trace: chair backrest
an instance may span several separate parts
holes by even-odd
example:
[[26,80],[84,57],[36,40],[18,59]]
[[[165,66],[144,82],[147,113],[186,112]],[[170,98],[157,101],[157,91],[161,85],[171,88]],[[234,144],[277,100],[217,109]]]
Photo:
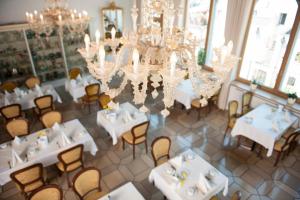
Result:
[[81,161],[83,163],[82,157],[83,153],[83,145],[81,144],[79,144],[58,154],[58,159],[63,165],[65,170],[70,165],[76,162]]
[[91,167],[89,167],[82,170],[77,174],[75,176],[73,179],[73,189],[77,195],[81,198],[82,198],[87,194],[92,191],[95,190],[101,191],[101,187],[100,183],[101,179],[101,172],[97,168]]
[[43,110],[47,109],[52,108],[53,104],[53,99],[52,95],[43,95],[45,96],[38,97],[34,99],[34,102],[36,106],[39,110]]
[[242,108],[243,110],[246,109],[250,108],[250,106],[253,94],[252,92],[247,92],[243,94],[242,99]]
[[133,138],[134,141],[138,139],[147,135],[147,133],[149,125],[149,121],[145,121],[147,122],[144,122],[133,127],[131,131]]
[[19,119],[15,119],[11,120],[6,123],[6,129],[9,134],[14,138],[16,136],[21,136],[28,135],[29,133],[29,124],[28,120],[20,118]]
[[8,81],[3,83],[2,82],[1,86],[0,86],[2,91],[6,91],[5,90],[8,92],[12,93],[17,86],[14,82]]
[[3,117],[7,120],[10,120],[16,118],[23,116],[22,115],[21,105],[19,104],[10,104],[12,105],[5,106],[1,108],[0,107],[0,112]]
[[98,96],[100,92],[100,85],[99,83],[95,83],[93,84],[88,85],[85,87],[86,95],[89,97]]
[[286,138],[284,145],[283,145],[281,150],[283,150],[294,141],[296,140],[296,138],[300,135],[300,131],[298,128],[297,130],[292,133],[292,134],[287,137],[289,138]]
[[40,181],[44,183],[43,174],[43,165],[40,163],[38,163],[19,170],[14,172],[10,174],[11,179],[19,186],[22,191],[23,191],[26,186],[31,184],[37,181]]
[[75,67],[75,68],[70,69],[69,74],[69,78],[72,79],[76,79],[79,74],[81,74],[81,72],[80,68]]
[[62,114],[60,112],[56,111],[50,111],[42,115],[41,120],[45,128],[50,128],[56,123],[60,124],[61,122],[62,124]]
[[36,190],[31,193],[28,199],[31,200],[62,200],[63,198],[63,194],[62,190],[59,186],[54,184],[50,184],[42,187]]
[[241,200],[242,196],[242,195],[240,191],[236,191],[231,198],[231,200]]
[[110,96],[105,94],[101,94],[99,98],[99,105],[102,109],[106,109],[108,106],[108,104],[111,100]]
[[151,148],[152,146],[151,150],[152,156],[155,163],[155,166],[157,166],[157,162],[160,158],[167,157],[169,160],[169,153],[171,145],[171,140],[170,138],[165,136],[163,136],[156,138],[152,143]]
[[234,117],[237,115],[238,105],[238,101],[232,100],[234,101],[230,101],[228,106],[229,118]]
[[37,85],[40,85],[40,79],[37,77],[33,77],[35,76],[28,78],[25,82],[25,84],[28,89],[32,89],[33,88]]

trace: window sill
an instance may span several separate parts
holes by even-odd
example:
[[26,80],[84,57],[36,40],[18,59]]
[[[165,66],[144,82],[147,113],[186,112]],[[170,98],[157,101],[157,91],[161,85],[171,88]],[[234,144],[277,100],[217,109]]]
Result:
[[[254,96],[255,96],[262,99],[267,102],[277,105],[279,104],[285,106],[287,105],[287,100],[284,98],[280,97],[257,88],[254,92]],[[231,84],[231,86],[233,86],[237,88],[242,91],[251,91],[250,86],[247,84],[237,81],[233,81]],[[288,105],[288,109],[292,112],[296,113],[300,115],[300,104],[298,103],[293,104],[295,105],[289,106]]]

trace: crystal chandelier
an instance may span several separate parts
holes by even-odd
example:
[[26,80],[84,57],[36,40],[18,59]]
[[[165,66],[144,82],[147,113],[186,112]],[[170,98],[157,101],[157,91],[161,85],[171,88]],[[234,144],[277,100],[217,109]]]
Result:
[[73,10],[68,8],[67,0],[46,0],[46,8],[39,12],[36,10],[32,13],[26,12],[26,19],[31,29],[36,31],[38,35],[45,34],[47,38],[50,36],[54,29],[58,29],[60,33],[63,33],[63,27],[67,28],[71,34],[84,34],[88,26],[90,20],[87,11],[79,12],[75,9]]
[[[133,25],[133,30],[128,33],[124,33],[121,38],[115,38],[115,28],[112,28],[111,35],[113,36],[100,42],[100,32],[96,31],[95,37],[96,41],[91,43],[89,35],[85,35],[85,48],[78,50],[86,60],[88,69],[92,76],[100,80],[103,86],[104,92],[113,98],[119,95],[130,80],[133,90],[133,100],[135,104],[141,105],[140,110],[144,112],[148,112],[148,108],[144,105],[147,95],[147,89],[151,94],[153,99],[157,99],[158,93],[157,88],[163,84],[163,95],[164,109],[160,112],[165,118],[170,114],[169,109],[174,105],[174,96],[175,90],[179,83],[183,81],[187,75],[192,82],[193,88],[195,92],[198,96],[202,105],[207,104],[207,99],[214,95],[214,93],[218,91],[234,64],[238,59],[231,55],[231,49],[224,45],[220,49],[228,49],[224,55],[225,51],[216,49],[217,59],[215,62],[215,73],[205,73],[197,63],[196,51],[200,41],[190,33],[181,29],[178,24],[174,26],[175,18],[181,19],[183,12],[183,8],[175,9],[173,0],[145,0],[141,12],[141,26],[137,28],[138,7],[137,9],[135,0],[131,13]],[[117,88],[109,88],[109,84],[114,76],[122,77],[121,85]],[[105,60],[105,52],[104,48],[108,46],[112,48],[112,58],[109,62]],[[220,54],[222,57],[222,63],[218,62]],[[151,83],[152,88],[148,88],[149,79]],[[223,69],[225,63],[228,70]],[[121,49],[117,49],[121,43]],[[217,71],[223,71],[218,74]]]

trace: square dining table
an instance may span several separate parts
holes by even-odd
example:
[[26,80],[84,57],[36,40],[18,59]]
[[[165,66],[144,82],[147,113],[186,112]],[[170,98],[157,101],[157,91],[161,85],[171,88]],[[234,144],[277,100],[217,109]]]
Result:
[[[259,144],[263,146],[267,149],[267,155],[269,158],[272,154],[275,143],[293,124],[297,123],[298,119],[297,117],[290,113],[286,113],[283,111],[266,104],[262,104],[257,107],[243,116],[238,119],[237,120],[231,132],[231,136],[242,136],[246,137]],[[275,128],[273,123],[277,123],[277,129]]]
[[[148,120],[146,114],[140,111],[134,106],[128,102],[121,104],[120,105],[118,110],[108,110],[106,109],[98,111],[97,116],[97,125],[100,126],[104,127],[104,128],[110,135],[112,137],[113,145],[116,145],[118,141],[118,138],[128,131],[130,131],[134,126],[142,123]],[[132,116],[130,120],[126,120],[126,113],[128,113]],[[114,120],[112,120],[109,116],[113,114],[116,116]]]
[[[208,200],[219,192],[223,191],[223,195],[226,196],[228,192],[228,178],[220,172],[212,165],[190,149],[171,159],[167,162],[159,166],[154,168],[150,173],[149,177],[149,181],[155,185],[168,199],[173,200]],[[176,173],[186,172],[186,177],[184,181],[180,182],[172,175],[167,171],[172,168],[176,169]],[[204,177],[206,178],[210,174],[215,174],[211,178],[206,180],[210,186],[206,191],[200,188],[199,184],[200,177]],[[196,188],[194,193],[187,192],[192,188]],[[184,158],[184,161],[179,162]]]
[[[2,186],[10,181],[10,174],[13,172],[37,163],[42,163],[44,167],[54,164],[58,162],[57,155],[63,151],[79,144],[84,144],[84,152],[89,152],[94,156],[98,150],[97,146],[91,136],[77,118],[73,120],[68,121],[60,125],[61,130],[65,133],[66,136],[70,138],[70,143],[63,146],[59,143],[61,139],[58,132],[56,132],[52,129],[47,129],[41,130],[26,136],[20,137],[20,144],[16,145],[11,141],[5,143],[0,145],[0,186]],[[36,146],[37,140],[42,131],[43,132],[46,133],[49,142],[47,146],[43,148],[36,147],[36,153],[28,158],[28,149],[32,146]],[[19,163],[14,166],[10,165],[12,157],[12,149],[17,153],[24,162],[23,163]],[[78,133],[80,133],[80,137],[75,137]]]

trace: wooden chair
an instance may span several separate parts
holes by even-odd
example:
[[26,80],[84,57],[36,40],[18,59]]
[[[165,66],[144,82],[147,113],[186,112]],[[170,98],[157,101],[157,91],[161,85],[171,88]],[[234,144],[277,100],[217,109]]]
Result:
[[82,97],[82,101],[84,105],[88,104],[89,112],[89,113],[91,112],[90,108],[90,104],[94,103],[92,102],[97,102],[99,98],[100,90],[100,84],[98,83],[93,83],[95,84],[91,84],[85,87],[86,95]]
[[49,184],[51,185],[44,186],[39,188],[31,193],[28,199],[31,200],[63,200],[63,194],[62,190],[59,186],[54,184]]
[[17,86],[14,82],[8,81],[6,82],[5,82],[0,85],[1,91],[5,92],[6,91],[10,93],[14,92],[14,89],[18,87]]
[[73,179],[73,189],[80,199],[81,200],[97,200],[106,194],[106,193],[102,191],[101,186],[101,172],[97,169],[93,167],[89,167],[82,170],[77,174],[75,176]]
[[108,108],[108,104],[111,100],[110,96],[103,93],[103,95],[102,93],[99,97],[99,108],[102,109],[106,109]]
[[[242,198],[242,193],[240,191],[236,191],[230,199],[231,200],[241,200]],[[214,196],[209,200],[218,200],[220,199],[216,196]]]
[[26,87],[29,89],[33,89],[36,85],[40,85],[40,79],[37,77],[33,76],[33,77],[28,78],[25,82]]
[[69,78],[70,80],[78,78],[76,77],[81,74],[81,69],[76,67],[69,70]]
[[284,159],[285,155],[289,152],[287,151],[290,150],[291,145],[295,142],[297,137],[300,135],[300,131],[299,131],[291,134],[287,139],[281,138],[277,141],[276,142],[274,146],[274,150],[277,152],[277,156],[274,165],[274,167],[277,166],[278,163],[282,153],[283,153],[283,155],[282,159]]
[[56,111],[50,111],[46,113],[41,116],[41,121],[44,127],[46,128],[50,128],[56,123],[61,124],[62,122],[62,114],[60,112]]
[[191,108],[197,110],[198,112],[198,119],[199,121],[201,116],[201,112],[204,108],[205,109],[207,110],[206,115],[208,111],[207,109],[209,109],[209,108],[208,104],[204,106],[203,107],[199,101],[201,99],[197,98],[193,100],[192,100],[191,104]]
[[222,87],[209,99],[208,100],[209,112],[211,112],[212,108],[214,105],[218,105],[219,96],[221,91]]
[[164,163],[168,161],[170,157],[169,154],[170,149],[171,145],[171,140],[170,138],[165,136],[163,136],[156,138],[152,143],[151,147],[151,151],[154,162],[155,167]]
[[10,120],[22,117],[22,112],[21,105],[19,104],[10,104],[12,105],[8,105],[0,108],[0,112],[3,117],[4,117],[6,121],[10,121]]
[[238,101],[232,100],[234,101],[230,101],[228,107],[228,120],[227,127],[225,131],[224,138],[225,138],[227,132],[234,127],[235,123],[238,118],[239,117],[237,112],[238,110]]
[[15,119],[11,120],[6,123],[6,129],[9,135],[13,138],[17,136],[21,136],[28,135],[30,133],[29,128],[30,127],[29,124],[28,120],[21,118],[17,119]]
[[36,107],[35,110],[34,108],[35,112],[38,116],[39,117],[43,114],[47,112],[55,110],[54,103],[53,104],[53,99],[52,95],[43,95],[45,96],[38,97],[34,99],[34,103],[35,103]]
[[58,158],[59,162],[56,165],[60,172],[65,173],[68,182],[69,188],[71,185],[69,178],[69,173],[78,169],[84,167],[83,160],[83,145],[81,144],[79,144],[58,154]]
[[243,94],[242,99],[242,115],[244,115],[250,111],[251,111],[251,107],[250,107],[253,94],[252,92],[247,92]]
[[295,140],[291,142],[290,147],[288,153],[288,154],[294,150],[295,150],[295,149],[298,144],[298,140],[297,140],[300,134],[300,128],[299,128],[295,130],[294,129],[292,130],[287,131],[282,137],[282,138],[287,139],[290,135],[294,133],[298,133],[298,136],[294,139]]
[[149,125],[149,121],[147,121],[135,126],[129,131],[123,134],[122,139],[123,147],[123,151],[125,148],[125,142],[133,146],[133,159],[135,159],[135,145],[142,144],[140,143],[145,143],[146,150],[146,154],[148,152],[147,147],[147,133]]
[[38,163],[19,170],[12,173],[10,176],[12,180],[16,185],[17,187],[21,192],[21,194],[25,196],[25,198],[27,198],[29,193],[45,185],[45,182],[43,176],[43,165],[40,163]]

